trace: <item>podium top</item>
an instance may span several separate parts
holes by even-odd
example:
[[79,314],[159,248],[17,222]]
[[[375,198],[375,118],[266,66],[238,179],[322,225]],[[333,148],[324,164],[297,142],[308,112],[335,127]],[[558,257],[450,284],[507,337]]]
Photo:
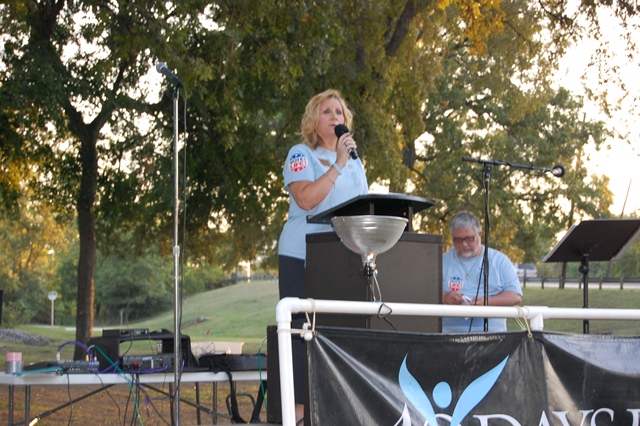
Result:
[[573,225],[565,235],[543,259],[544,262],[560,262],[581,261],[584,257],[588,256],[589,261],[601,261],[618,260],[632,243],[640,236],[640,219],[597,219],[584,221],[577,225]]
[[346,202],[313,216],[307,216],[307,223],[326,224],[331,224],[331,218],[338,216],[373,215],[378,215],[403,217],[408,219],[408,231],[411,231],[412,215],[435,205],[435,202],[429,199],[420,197],[396,193],[390,193],[386,194],[369,194],[356,197]]

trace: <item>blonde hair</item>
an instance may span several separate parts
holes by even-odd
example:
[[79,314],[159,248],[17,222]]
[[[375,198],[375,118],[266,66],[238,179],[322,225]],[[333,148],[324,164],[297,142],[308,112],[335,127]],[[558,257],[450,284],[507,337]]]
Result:
[[320,107],[323,102],[328,99],[336,99],[340,102],[343,112],[345,126],[350,127],[353,117],[351,110],[348,107],[345,100],[337,89],[329,89],[314,96],[308,103],[302,118],[300,134],[304,143],[313,149],[317,148],[319,142],[316,128],[320,112]]

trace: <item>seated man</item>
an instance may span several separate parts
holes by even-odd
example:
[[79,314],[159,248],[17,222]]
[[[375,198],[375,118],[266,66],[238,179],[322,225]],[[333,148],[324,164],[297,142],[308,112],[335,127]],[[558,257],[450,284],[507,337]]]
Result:
[[[484,252],[484,247],[481,242],[482,233],[479,219],[471,213],[464,211],[455,214],[450,223],[450,232],[453,242],[453,247],[443,255],[443,303],[455,305],[473,305],[484,306],[483,256]],[[518,277],[511,261],[505,254],[490,248],[488,252],[489,272],[489,306],[512,306],[520,304],[522,300],[522,291]],[[443,333],[457,333],[484,332],[484,318],[443,317],[442,325]],[[506,331],[506,318],[489,318],[489,331],[496,332]]]

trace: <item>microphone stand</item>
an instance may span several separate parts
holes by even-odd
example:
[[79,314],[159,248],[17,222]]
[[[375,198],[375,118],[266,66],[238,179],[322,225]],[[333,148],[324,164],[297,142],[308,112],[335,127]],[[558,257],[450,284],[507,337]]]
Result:
[[[488,257],[489,249],[490,220],[489,209],[489,185],[492,165],[507,166],[518,169],[527,170],[533,170],[553,173],[552,169],[536,167],[533,164],[529,165],[516,164],[498,160],[486,160],[467,157],[461,159],[468,162],[475,162],[483,164],[483,181],[484,203],[484,247],[483,256],[484,306],[488,306],[489,292],[489,261]],[[489,332],[489,318],[484,318],[484,331]]]
[[[488,306],[489,292],[489,258],[488,260],[489,246],[490,218],[489,211],[489,185],[492,166],[496,164],[500,165],[507,164],[499,161],[476,159],[463,156],[462,161],[477,162],[483,164],[483,181],[482,185],[484,196],[484,242],[482,274],[484,299],[484,306]],[[484,318],[484,331],[489,332],[489,318]]]
[[173,114],[174,136],[173,140],[174,150],[174,243],[173,251],[174,263],[174,331],[174,380],[173,411],[175,426],[179,426],[180,412],[180,384],[182,364],[182,350],[180,325],[181,319],[181,297],[179,273],[180,269],[180,260],[181,254],[179,244],[179,164],[178,157],[179,153],[178,140],[178,110],[179,86],[175,84],[173,92]]
[[[558,177],[564,176],[564,168],[556,165],[553,169],[537,167],[532,164],[528,165],[517,164],[498,160],[486,160],[467,157],[462,157],[462,161],[475,162],[483,164],[483,173],[484,209],[485,228],[484,233],[483,275],[484,285],[484,306],[488,306],[489,290],[489,258],[488,260],[489,244],[490,218],[489,213],[489,186],[491,170],[493,165],[506,166],[517,169],[526,170],[533,170],[537,171],[548,172]],[[488,333],[488,318],[484,318],[484,331]],[[588,272],[588,266],[586,268]]]
[[[484,301],[484,306],[488,306],[489,294],[489,260],[488,258],[489,242],[490,218],[489,213],[489,188],[490,176],[492,168],[492,164],[487,162],[483,163],[483,185],[485,206],[484,211],[484,221],[485,225],[484,236],[483,267]],[[484,331],[489,332],[489,320],[486,316],[484,319]]]

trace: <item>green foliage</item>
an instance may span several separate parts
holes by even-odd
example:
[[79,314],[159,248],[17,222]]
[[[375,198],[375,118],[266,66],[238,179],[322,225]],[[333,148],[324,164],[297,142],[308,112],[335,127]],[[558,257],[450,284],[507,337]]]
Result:
[[50,303],[47,297],[48,291],[53,290],[52,280],[57,259],[66,252],[69,237],[64,226],[56,222],[50,208],[44,204],[29,200],[25,195],[17,199],[18,208],[11,211],[0,211],[0,250],[3,254],[0,258],[0,287],[3,291],[3,323],[9,326],[34,321],[50,320]]
[[77,285],[78,263],[78,255],[79,245],[76,237],[70,243],[67,252],[58,257],[52,279],[52,286],[58,293],[58,297],[55,302],[55,323],[72,326],[74,325],[77,312],[77,295],[78,289]]
[[115,323],[119,318],[122,311],[125,323],[151,315],[155,312],[165,310],[172,306],[173,296],[172,263],[170,258],[164,259],[156,255],[149,254],[143,258],[131,259],[113,255],[108,257],[102,262],[96,272],[96,300],[95,304],[96,318],[104,322]]
[[[172,254],[174,225],[173,160],[178,160],[185,174],[180,177],[185,196],[179,207],[187,258],[197,265],[214,264],[231,271],[239,260],[263,259],[264,268],[276,268],[276,242],[287,210],[287,195],[282,187],[282,162],[296,135],[304,106],[312,95],[331,86],[341,90],[355,112],[354,132],[370,181],[387,184],[392,191],[431,197],[441,202],[425,213],[417,230],[447,233],[447,219],[460,208],[482,213],[481,170],[459,161],[463,155],[550,166],[557,160],[568,169],[562,181],[497,167],[492,171],[491,192],[492,245],[507,251],[516,260],[534,261],[553,244],[556,233],[582,217],[605,217],[612,198],[605,178],[592,177],[583,165],[583,148],[588,141],[599,145],[609,135],[603,123],[586,121],[580,116],[581,102],[548,82],[557,59],[580,28],[563,3],[482,0],[416,1],[271,2],[239,1],[206,3],[195,1],[168,3],[149,0],[122,2],[41,2],[33,0],[3,3],[0,24],[3,33],[0,127],[0,204],[13,205],[23,184],[33,192],[29,202],[50,203],[53,217],[69,219],[76,208],[81,244],[77,266],[67,258],[59,265],[65,310],[83,319],[92,319],[94,248],[105,256],[96,263],[105,269],[98,301],[102,318],[112,317],[123,307],[105,299],[127,294],[136,301],[130,315],[138,315],[143,294],[126,293],[129,285],[153,298],[148,305],[161,306],[168,284],[153,273]],[[188,99],[179,159],[173,159],[173,107],[171,90],[165,86],[157,103],[153,87],[144,84],[156,61],[169,59],[187,86],[179,95]],[[598,8],[609,5],[609,1],[580,3],[575,15],[595,18]],[[623,19],[637,14],[637,8],[620,1],[610,6]],[[121,262],[130,273],[150,276],[132,283],[116,266]],[[68,287],[74,266],[81,271],[76,292]],[[197,276],[190,292],[212,277]],[[81,300],[76,311],[68,302],[72,296]],[[17,280],[20,287],[42,281]],[[149,257],[147,247],[157,247],[158,254]],[[79,329],[90,329],[89,321],[81,321]],[[127,261],[140,256],[142,265]]]
[[[199,156],[190,162],[192,232],[199,240],[214,231],[209,241],[223,242],[233,247],[224,264],[231,266],[246,254],[251,258],[261,254],[273,262],[274,247],[286,202],[279,177],[284,153],[293,142],[304,103],[311,95],[328,87],[340,87],[355,111],[354,133],[370,180],[388,184],[392,191],[431,197],[441,202],[425,214],[419,230],[446,234],[447,219],[459,209],[470,209],[482,216],[481,172],[459,161],[464,156],[491,158],[526,164],[553,165],[557,160],[568,168],[567,178],[559,180],[520,171],[494,169],[491,197],[492,243],[518,260],[537,260],[553,243],[556,234],[581,217],[605,217],[612,198],[605,180],[590,176],[579,157],[587,143],[601,144],[608,135],[602,122],[585,122],[580,115],[581,101],[550,85],[550,78],[566,40],[565,27],[557,27],[557,39],[541,37],[547,15],[538,5],[522,0],[506,2],[444,2],[434,5],[378,1],[356,6],[356,2],[305,5],[279,1],[266,6],[248,2],[220,5],[213,17],[220,26],[200,33],[191,47],[193,57],[204,58],[214,72],[201,76],[193,104],[197,113],[188,141]],[[226,213],[219,215],[222,204]]]
[[[640,240],[636,240],[636,242],[630,246],[622,257],[622,258],[616,261],[612,261],[609,271],[609,277],[640,277],[640,262],[637,260],[640,259]],[[600,276],[606,276],[606,266],[605,268],[605,273]]]
[[[423,115],[426,133],[421,139],[405,147],[404,163],[413,171],[411,182],[415,194],[424,194],[441,202],[427,212],[420,227],[424,231],[448,234],[448,219],[459,210],[471,210],[482,218],[485,207],[485,182],[489,190],[490,245],[508,253],[514,261],[537,261],[552,245],[558,232],[564,230],[579,217],[607,217],[612,198],[604,180],[591,176],[579,157],[589,142],[599,147],[607,135],[604,123],[584,121],[580,114],[582,103],[563,89],[554,89],[550,83],[550,73],[553,69],[554,57],[546,55],[550,47],[535,35],[539,30],[540,11],[528,2],[516,1],[500,4],[505,14],[505,30],[487,35],[486,55],[473,55],[452,26],[442,58],[443,72],[435,77],[435,84],[427,96]],[[558,163],[565,165],[568,174],[562,180],[525,170],[533,164],[550,167]],[[477,163],[462,162],[463,156],[519,165],[521,169],[493,166],[488,176]]]
[[77,340],[88,340],[93,324],[94,276],[96,261],[96,223],[103,217],[95,206],[119,206],[112,210],[115,214],[104,221],[107,233],[121,218],[123,227],[140,217],[134,189],[145,184],[139,172],[149,164],[147,145],[140,142],[155,139],[153,132],[147,133],[138,124],[153,107],[145,100],[149,92],[141,79],[151,68],[158,56],[169,56],[182,46],[194,23],[199,25],[197,13],[204,5],[198,2],[176,5],[150,0],[114,3],[104,2],[44,2],[31,1],[3,3],[1,25],[4,47],[2,51],[3,77],[0,87],[0,105],[12,105],[10,129],[21,138],[21,151],[42,153],[42,166],[32,183],[60,211],[76,209],[80,246],[78,264]]
[[190,265],[185,271],[183,291],[184,295],[188,295],[200,293],[208,290],[212,290],[229,284],[229,274],[225,273],[219,268],[212,267],[208,265]]

